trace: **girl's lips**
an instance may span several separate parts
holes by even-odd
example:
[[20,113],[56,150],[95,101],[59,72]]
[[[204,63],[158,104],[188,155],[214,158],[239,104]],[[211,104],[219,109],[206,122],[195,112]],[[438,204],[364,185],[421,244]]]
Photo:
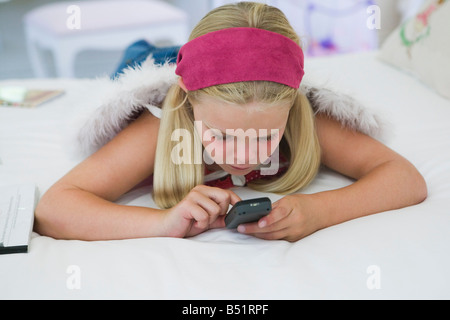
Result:
[[236,170],[243,171],[245,171],[251,168],[252,167],[241,167],[231,166],[230,164],[230,167]]

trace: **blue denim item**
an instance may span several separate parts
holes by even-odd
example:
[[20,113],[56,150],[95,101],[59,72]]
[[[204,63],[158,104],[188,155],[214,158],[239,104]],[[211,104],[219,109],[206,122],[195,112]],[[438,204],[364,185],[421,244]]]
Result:
[[166,47],[156,47],[144,40],[140,40],[130,45],[126,50],[123,57],[119,65],[114,73],[111,77],[113,79],[117,77],[121,74],[123,70],[129,67],[129,66],[133,67],[140,66],[151,53],[155,61],[155,64],[176,63],[176,60],[180,46]]

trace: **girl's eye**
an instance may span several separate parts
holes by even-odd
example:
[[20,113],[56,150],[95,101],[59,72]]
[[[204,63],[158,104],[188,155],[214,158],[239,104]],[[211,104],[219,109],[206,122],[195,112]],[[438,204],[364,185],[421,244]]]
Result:
[[222,141],[226,140],[226,136],[217,134],[218,135],[214,135],[214,139],[217,141]]
[[[214,137],[214,140],[219,141],[225,141],[230,140],[230,141],[235,139],[235,137],[231,136],[224,135],[218,134],[216,134],[212,137]],[[271,135],[273,136],[263,137],[258,138],[258,141],[261,142],[266,142],[274,140],[276,137],[276,135]]]
[[276,137],[276,135],[271,135],[271,136],[259,138],[257,139],[261,142],[266,142],[274,140]]
[[259,138],[257,139],[261,142],[271,141],[272,140],[272,136],[268,136],[270,137],[265,137]]

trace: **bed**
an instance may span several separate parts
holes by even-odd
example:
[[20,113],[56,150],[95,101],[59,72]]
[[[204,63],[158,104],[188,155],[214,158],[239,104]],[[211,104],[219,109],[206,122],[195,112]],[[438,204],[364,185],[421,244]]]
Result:
[[[309,59],[307,72],[321,81],[333,82],[336,89],[352,95],[389,120],[392,130],[384,142],[411,161],[426,178],[429,197],[421,204],[353,220],[319,231],[297,242],[261,240],[226,229],[214,229],[189,239],[157,238],[91,242],[58,240],[32,232],[28,254],[0,255],[0,299],[266,299],[450,299],[450,127],[450,101],[414,77],[379,60],[375,52]],[[37,80],[3,80],[0,85],[22,85],[32,88],[65,89],[66,95],[33,109],[0,108],[0,186],[24,183],[35,183],[41,195],[57,180],[80,161],[70,150],[71,122],[86,100],[96,101],[101,93],[93,85],[94,79],[59,79]],[[302,192],[309,193],[344,187],[353,181],[323,167],[314,182]],[[154,207],[149,185],[143,185],[124,195],[118,202],[124,204]],[[246,188],[235,188],[236,193],[242,198],[268,196],[275,202],[280,196],[259,193]]]

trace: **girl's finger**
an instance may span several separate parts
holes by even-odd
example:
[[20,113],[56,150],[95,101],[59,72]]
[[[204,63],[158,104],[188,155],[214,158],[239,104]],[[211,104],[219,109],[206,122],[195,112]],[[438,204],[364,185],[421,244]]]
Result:
[[260,227],[261,218],[260,220],[256,222],[239,225],[237,229],[238,231],[239,232],[247,234],[259,234],[273,232],[284,229],[288,227],[289,227],[289,223],[286,219],[282,219],[271,224],[263,227]]
[[208,227],[209,223],[209,215],[204,209],[197,205],[194,204],[189,208],[191,216],[195,221],[194,226],[200,229],[203,229]]
[[279,230],[268,232],[256,233],[252,233],[248,234],[251,235],[260,239],[269,240],[280,240],[286,238],[288,234],[288,228],[284,228]]
[[258,221],[258,227],[261,228],[265,228],[271,226],[281,220],[289,216],[293,209],[292,208],[277,204],[268,215],[262,218]]
[[196,204],[206,211],[209,216],[209,223],[212,223],[221,213],[222,209],[220,205],[218,204],[213,200],[203,195],[199,195],[195,201]]
[[234,204],[241,200],[235,193],[230,190],[226,190],[214,187],[204,186],[198,186],[194,189],[198,192],[203,194],[217,203],[220,207],[220,215],[225,215],[227,212],[230,204]]
[[233,205],[240,201],[241,201],[241,199],[237,194],[230,190],[223,190],[229,193],[230,197],[230,204]]
[[217,228],[224,228],[225,226],[225,216],[223,215],[221,216],[220,216],[212,223],[208,226],[212,229]]
[[215,195],[216,196],[216,200],[219,204],[223,210],[220,215],[224,215],[228,212],[229,206],[229,205],[233,205],[238,202],[242,199],[236,194],[233,191],[225,189],[221,189],[217,188]]
[[224,215],[228,212],[229,206],[230,204],[235,203],[237,195],[230,191],[229,190],[219,189],[214,195],[214,199],[219,205],[221,209],[220,215]]

